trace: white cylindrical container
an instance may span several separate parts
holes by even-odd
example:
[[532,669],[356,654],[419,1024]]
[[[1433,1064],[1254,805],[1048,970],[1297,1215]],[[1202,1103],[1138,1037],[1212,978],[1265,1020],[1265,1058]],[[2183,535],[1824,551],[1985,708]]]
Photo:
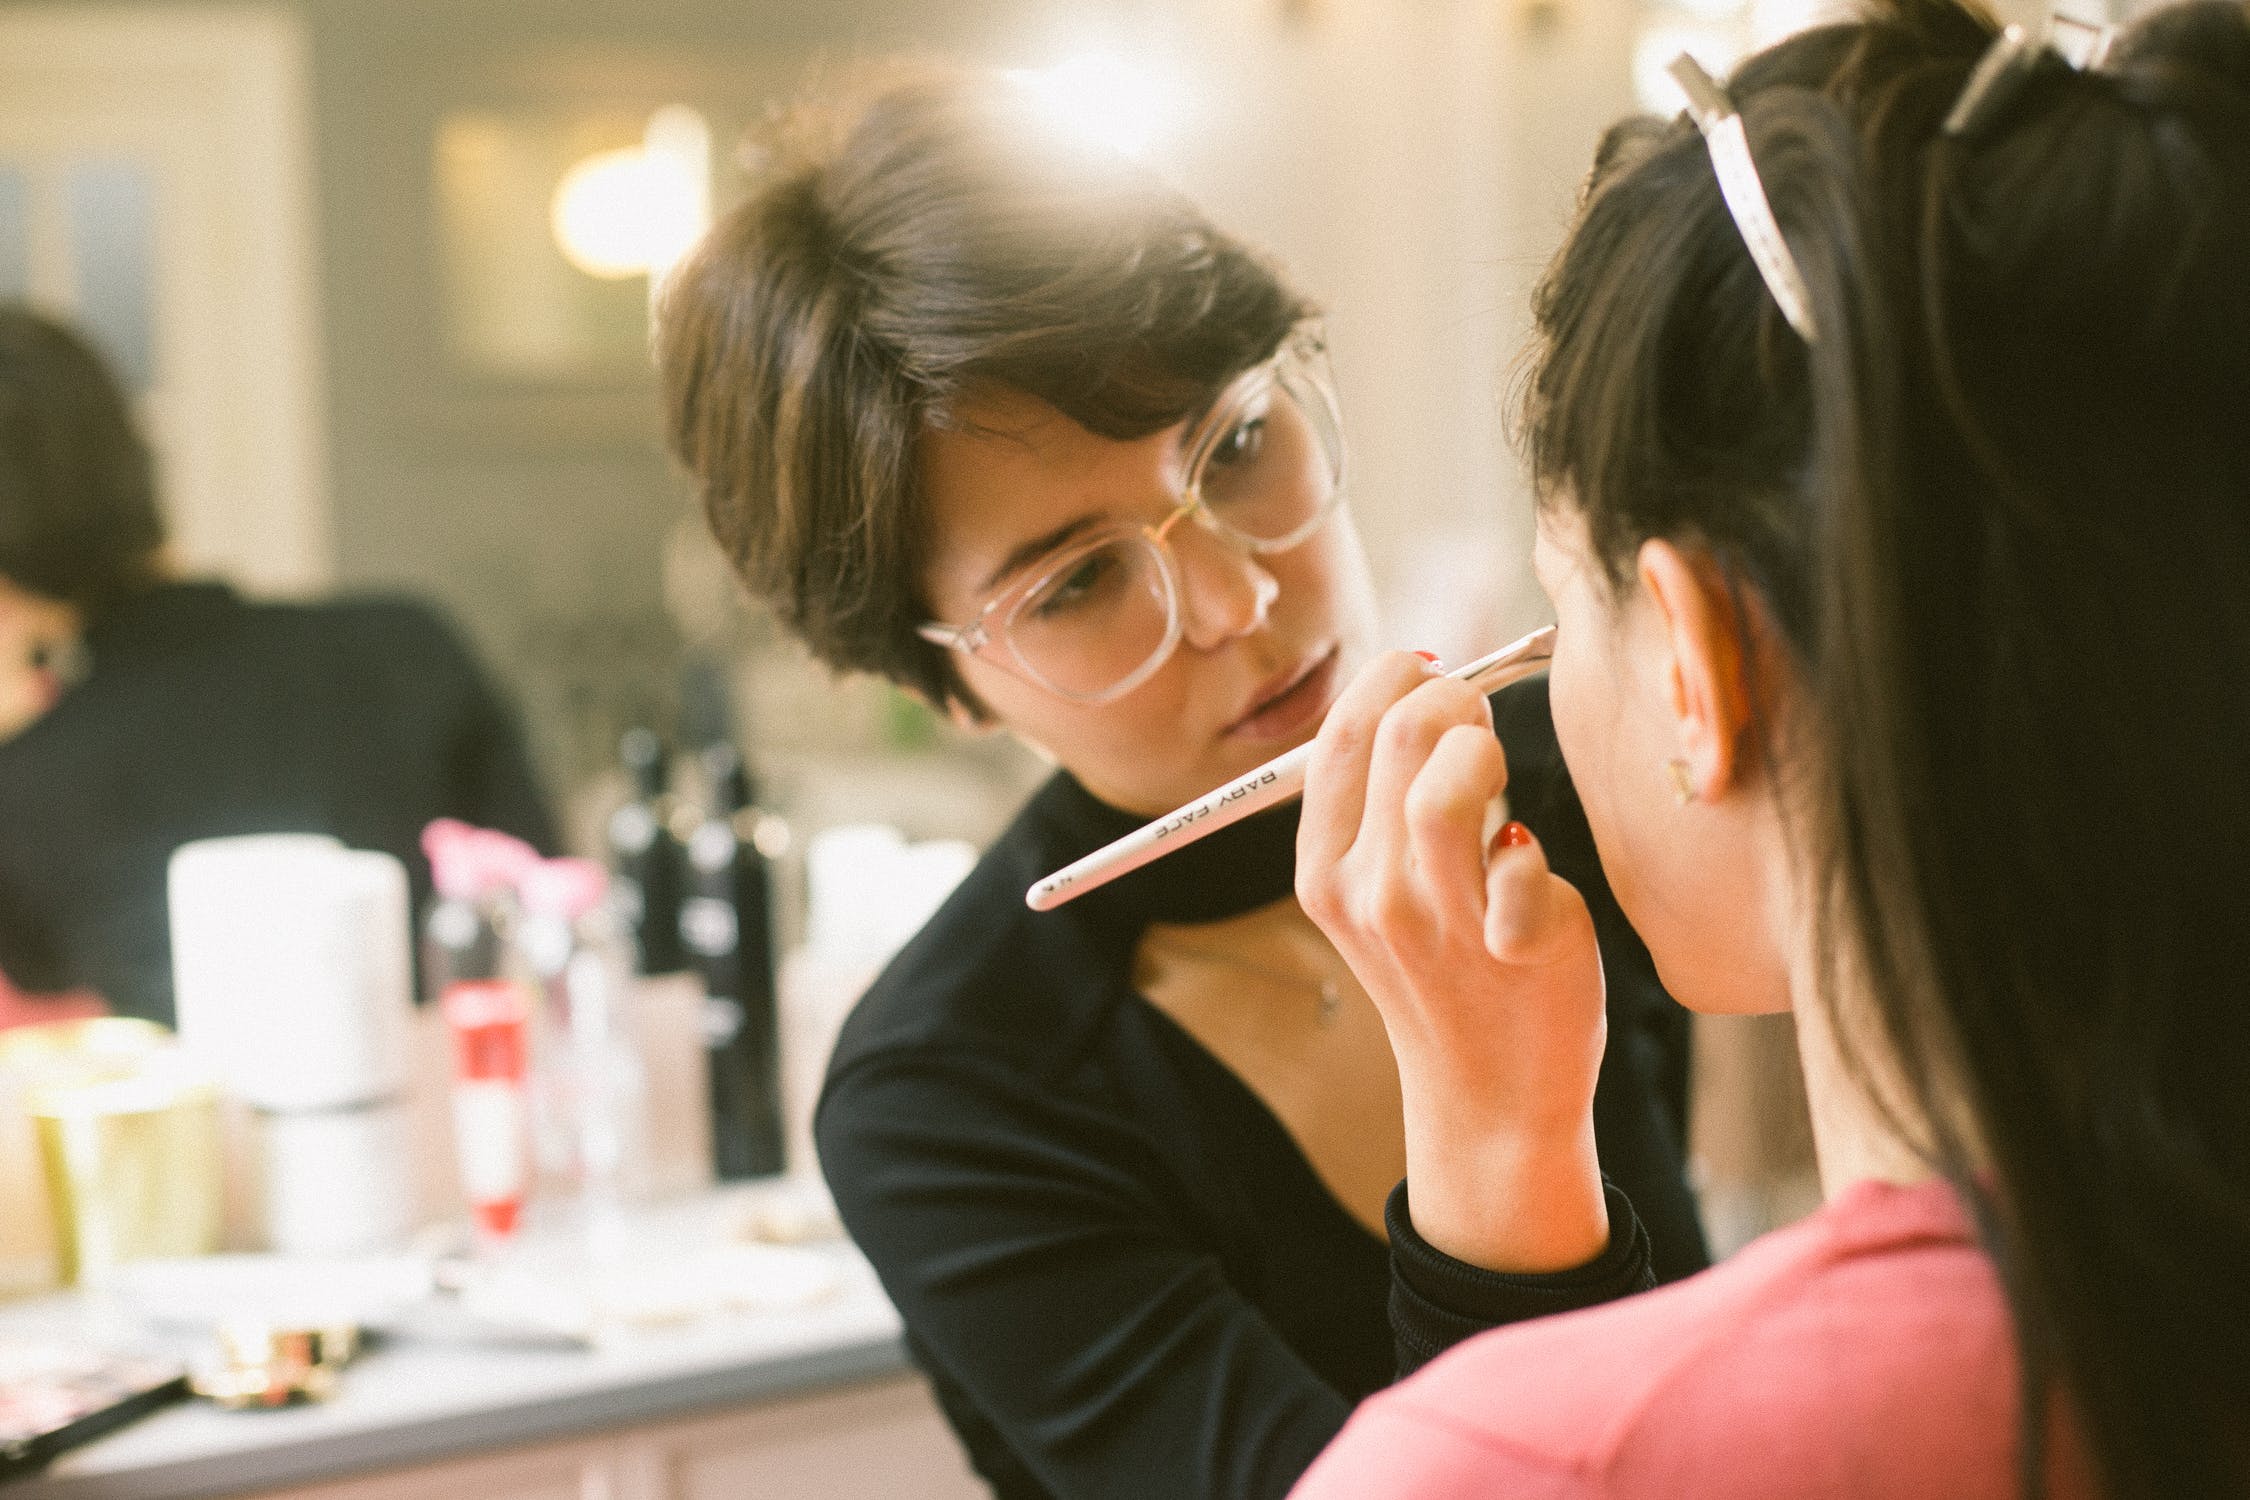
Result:
[[882,825],[840,825],[813,835],[807,847],[808,923],[805,947],[785,959],[780,980],[782,1071],[788,1158],[796,1170],[810,1170],[815,1160],[811,1131],[812,1112],[838,1035],[853,1006],[893,956],[932,915],[975,864],[975,849],[955,840],[909,843],[898,830]]
[[259,1117],[268,1237],[272,1250],[292,1254],[349,1254],[403,1243],[412,1233],[414,1196],[405,1108],[394,1101],[334,1111],[264,1114]]
[[399,1094],[407,1082],[411,1004],[411,944],[405,868],[387,853],[347,850],[333,841],[286,835],[188,843],[172,856],[169,887],[177,1025],[184,1045],[213,1071],[230,1094],[257,1109],[275,1111],[335,1108]]
[[275,1249],[335,1252],[380,1248],[410,1233],[412,1198],[404,1138],[403,1096],[408,1084],[412,1003],[411,934],[405,868],[390,854],[352,850],[321,836],[276,835],[194,842],[176,851],[168,874],[176,1011],[182,1042],[232,1096],[257,1112],[267,1236]]

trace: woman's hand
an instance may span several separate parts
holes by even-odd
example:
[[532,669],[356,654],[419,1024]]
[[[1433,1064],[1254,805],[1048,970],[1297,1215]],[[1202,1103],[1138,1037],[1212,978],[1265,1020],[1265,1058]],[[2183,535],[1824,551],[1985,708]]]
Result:
[[1507,766],[1483,696],[1412,655],[1392,652],[1369,666],[1328,713],[1310,761],[1298,845],[1296,891],[1304,909],[1335,944],[1383,1015],[1402,1076],[1412,1217],[1418,1233],[1445,1254],[1490,1269],[1526,1273],[1567,1269],[1595,1258],[1607,1244],[1608,1224],[1593,1142],[1591,1100],[1605,1040],[1604,990],[1593,923],[1579,892],[1551,872],[1533,835],[1513,822],[1487,837],[1488,814],[1507,783]]

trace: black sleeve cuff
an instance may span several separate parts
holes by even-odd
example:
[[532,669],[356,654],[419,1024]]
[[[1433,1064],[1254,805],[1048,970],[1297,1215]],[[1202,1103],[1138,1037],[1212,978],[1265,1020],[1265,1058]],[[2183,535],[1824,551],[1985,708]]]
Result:
[[1651,1289],[1655,1284],[1649,1237],[1625,1194],[1605,1179],[1604,1191],[1611,1232],[1607,1247],[1592,1260],[1571,1270],[1535,1275],[1493,1272],[1454,1259],[1431,1247],[1415,1230],[1409,1213],[1408,1184],[1402,1180],[1385,1205],[1393,1277],[1389,1307],[1400,1379],[1474,1334],[1509,1323],[1585,1308]]

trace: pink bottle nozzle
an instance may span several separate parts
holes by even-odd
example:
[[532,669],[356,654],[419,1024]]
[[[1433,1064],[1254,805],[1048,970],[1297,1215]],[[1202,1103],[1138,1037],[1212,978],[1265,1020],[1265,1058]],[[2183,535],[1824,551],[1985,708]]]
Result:
[[484,893],[476,855],[477,829],[456,819],[439,818],[426,825],[421,836],[421,845],[430,865],[434,882],[439,893],[447,899],[473,900]]
[[523,871],[541,862],[537,851],[513,836],[441,817],[427,824],[420,839],[439,893],[449,900],[477,901],[499,894],[513,887]]
[[478,858],[485,877],[498,890],[518,885],[525,872],[540,864],[543,858],[532,846],[510,835],[489,829],[477,829]]
[[574,920],[597,908],[607,895],[608,875],[602,866],[590,860],[574,858],[540,860],[520,871],[515,882],[519,899],[527,912],[558,915]]

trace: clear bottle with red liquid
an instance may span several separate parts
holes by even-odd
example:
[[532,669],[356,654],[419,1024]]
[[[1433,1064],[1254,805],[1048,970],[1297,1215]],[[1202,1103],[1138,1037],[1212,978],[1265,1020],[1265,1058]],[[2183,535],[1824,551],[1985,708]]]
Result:
[[531,995],[509,970],[509,934],[517,877],[540,859],[534,850],[509,836],[441,818],[424,829],[423,844],[432,869],[436,894],[423,927],[424,975],[452,1037],[454,1066],[452,1098],[459,1175],[480,1249],[496,1248],[518,1234],[533,1181],[531,1121]]

